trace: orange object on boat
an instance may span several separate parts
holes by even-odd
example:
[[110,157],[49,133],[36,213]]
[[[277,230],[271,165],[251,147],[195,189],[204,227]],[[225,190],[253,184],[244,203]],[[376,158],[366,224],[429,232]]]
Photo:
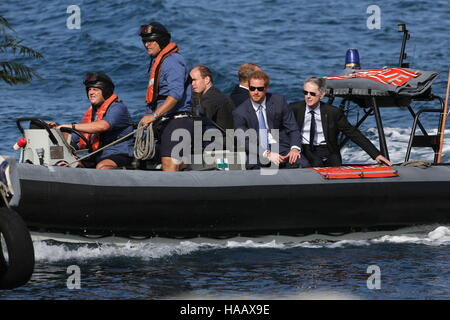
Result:
[[394,177],[398,176],[398,172],[390,166],[380,165],[372,165],[368,166],[351,166],[329,167],[315,167],[310,169],[315,171],[319,173],[324,179],[341,179],[364,178],[379,178]]

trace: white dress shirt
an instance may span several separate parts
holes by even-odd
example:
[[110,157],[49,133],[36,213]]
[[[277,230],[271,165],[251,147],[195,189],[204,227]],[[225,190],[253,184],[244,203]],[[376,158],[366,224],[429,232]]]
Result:
[[[279,142],[275,140],[270,132],[270,129],[268,123],[266,109],[266,98],[264,98],[263,102],[259,104],[250,99],[251,102],[256,114],[256,115],[258,119],[258,112],[260,104],[262,106],[262,110],[264,117],[266,127],[268,131],[268,141],[270,145],[278,143]],[[291,149],[295,148],[296,149],[300,151],[301,149],[300,147],[295,145],[296,146],[291,146]],[[266,152],[264,152],[264,155],[266,155]]]
[[256,114],[256,117],[259,118],[258,116],[259,108],[260,104],[262,107],[262,112],[264,117],[265,123],[265,125],[268,131],[268,138],[269,144],[277,143],[277,142],[273,137],[270,132],[270,129],[268,123],[266,109],[266,98],[264,98],[263,102],[259,104],[250,99],[251,102]]
[[313,109],[306,105],[305,112],[304,122],[301,134],[302,134],[302,144],[310,144],[309,138],[310,136],[311,116],[310,111],[314,110],[314,115],[316,124],[316,131],[313,143],[313,145],[325,145],[326,143],[323,131],[322,120],[321,122],[320,101],[318,106]]

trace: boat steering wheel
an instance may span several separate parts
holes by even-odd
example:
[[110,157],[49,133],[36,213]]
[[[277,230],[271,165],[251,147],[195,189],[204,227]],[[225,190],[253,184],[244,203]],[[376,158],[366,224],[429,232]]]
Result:
[[56,145],[58,144],[58,141],[51,130],[50,126],[44,121],[40,119],[36,118],[20,118],[16,120],[16,122],[17,126],[22,134],[24,134],[24,130],[21,124],[22,122],[26,121],[30,121],[30,129],[40,128],[46,130],[52,143]]
[[92,146],[90,141],[79,131],[75,129],[66,127],[59,128],[61,132],[72,133],[76,135],[85,142],[89,153],[92,152]]
[[[16,120],[16,122],[17,126],[22,134],[24,134],[24,130],[21,124],[21,122],[28,121],[30,121],[30,127],[31,129],[36,128],[45,129],[48,133],[49,137],[53,144],[58,145],[58,141],[51,130],[50,126],[44,121],[38,118],[20,118]],[[77,135],[81,139],[85,142],[89,152],[92,152],[92,147],[90,141],[85,137],[83,135],[80,131],[70,128],[61,128],[61,132],[73,133]]]

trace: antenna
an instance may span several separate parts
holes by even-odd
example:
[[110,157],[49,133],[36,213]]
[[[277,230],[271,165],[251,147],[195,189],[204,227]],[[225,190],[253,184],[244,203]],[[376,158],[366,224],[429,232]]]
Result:
[[403,32],[403,37],[401,50],[399,60],[399,67],[409,68],[409,63],[403,63],[403,60],[407,58],[407,55],[405,51],[407,39],[408,40],[410,39],[410,35],[408,30],[406,28],[406,24],[398,24],[398,32]]

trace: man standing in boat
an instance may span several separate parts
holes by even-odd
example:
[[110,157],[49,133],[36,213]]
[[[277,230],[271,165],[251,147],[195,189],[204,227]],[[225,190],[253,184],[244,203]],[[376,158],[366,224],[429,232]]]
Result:
[[[147,125],[158,120],[157,130],[160,142],[160,151],[163,171],[179,171],[183,165],[182,158],[188,156],[183,154],[175,155],[172,151],[179,143],[179,141],[172,141],[171,137],[173,132],[178,129],[185,129],[193,138],[193,133],[194,123],[193,123],[191,102],[192,96],[192,88],[189,81],[188,71],[184,57],[180,54],[176,43],[170,42],[171,35],[165,27],[158,22],[153,22],[141,26],[139,35],[140,35],[147,52],[150,56],[150,76],[147,90],[146,99],[147,105],[150,109],[151,113],[143,117],[140,121],[140,125]],[[182,150],[190,150],[190,144]]]
[[[109,76],[102,72],[94,72],[86,74],[84,82],[86,89],[87,96],[92,105],[85,112],[81,123],[77,123],[58,125],[53,122],[47,123],[52,127],[59,129],[65,127],[81,132],[86,140],[80,139],[77,135],[72,135],[72,144],[76,145],[79,149],[86,149],[88,146],[86,141],[90,142],[91,146],[91,151],[95,151],[129,134],[133,131],[131,117],[126,106],[114,92],[115,85]],[[128,139],[105,149],[82,162],[87,167],[94,167],[97,169],[112,169],[125,166],[131,164],[133,157],[133,139]]]
[[[233,112],[234,126],[235,130],[241,129],[245,132],[251,131],[256,132],[257,140],[256,155],[253,154],[251,141],[246,140],[245,145],[247,156],[247,169],[257,169],[272,164],[282,167],[309,167],[309,162],[300,154],[301,137],[300,132],[291,110],[288,105],[285,98],[280,95],[268,93],[269,87],[269,76],[264,72],[260,70],[254,72],[250,75],[248,80],[249,92],[249,97],[237,108]],[[278,130],[278,139],[272,134],[274,130]]]
[[383,156],[379,150],[356,128],[350,124],[343,113],[340,109],[320,101],[325,96],[326,90],[326,82],[325,78],[311,77],[304,82],[304,92],[305,101],[297,102],[290,104],[302,134],[302,148],[305,156],[310,162],[313,167],[334,166],[342,166],[342,160],[338,143],[338,137],[339,131],[343,133],[379,163],[383,163],[392,166],[391,162]]
[[253,63],[249,62],[242,64],[239,68],[238,72],[239,84],[234,87],[232,92],[230,96],[236,108],[246,100],[247,100],[249,95],[248,84],[248,78],[250,74],[261,69],[259,66]]
[[201,95],[200,98],[200,112],[210,120],[222,130],[233,129],[233,123],[232,112],[234,108],[234,104],[230,98],[221,92],[218,88],[214,87],[212,74],[209,68],[203,65],[198,65],[191,70],[190,75],[192,82],[193,91]]

